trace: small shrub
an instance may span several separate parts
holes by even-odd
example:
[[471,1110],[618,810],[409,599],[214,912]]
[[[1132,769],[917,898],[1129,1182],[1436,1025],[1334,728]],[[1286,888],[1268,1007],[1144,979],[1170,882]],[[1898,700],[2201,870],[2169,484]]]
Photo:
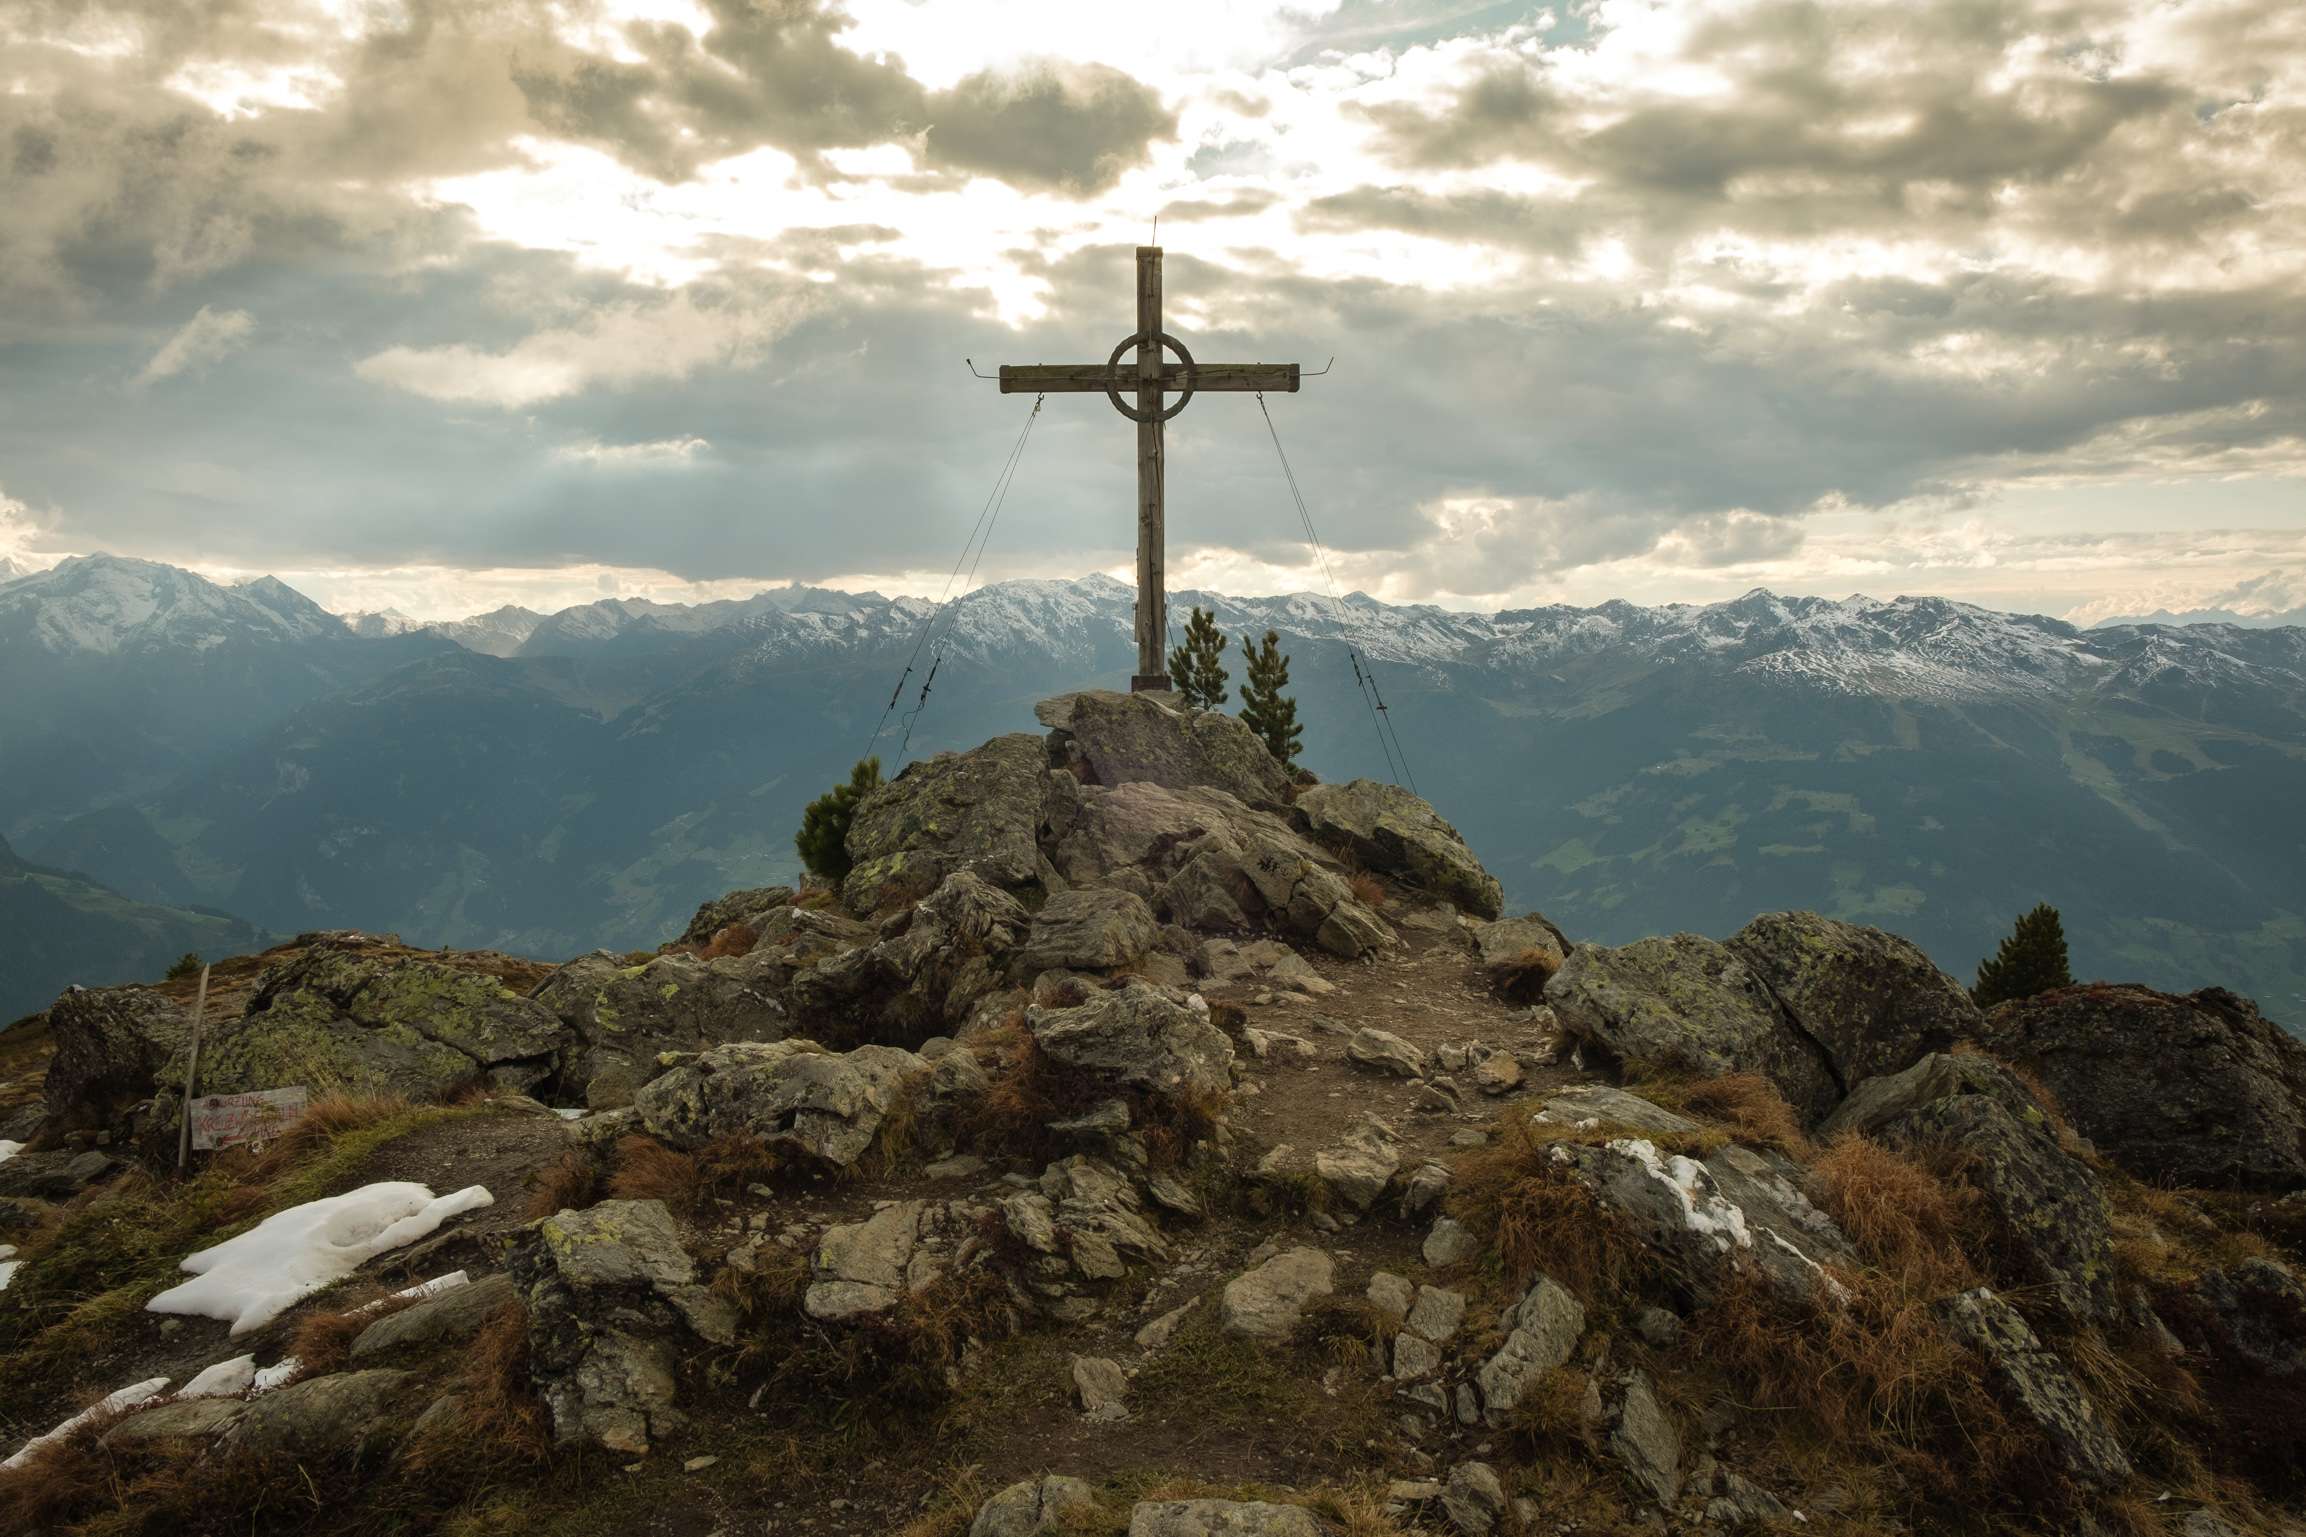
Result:
[[197,952],[187,951],[168,967],[165,973],[165,980],[174,981],[197,977],[204,967],[203,959]]
[[1364,871],[1356,871],[1348,877],[1348,886],[1353,896],[1365,906],[1375,910],[1383,909],[1390,901],[1389,893],[1384,883],[1376,876]]
[[742,922],[735,922],[718,929],[697,953],[700,959],[709,960],[727,957],[741,957],[749,953],[758,940],[757,932],[750,926]]
[[795,836],[795,845],[806,870],[821,879],[838,882],[849,873],[852,863],[845,844],[858,804],[883,782],[878,757],[869,757],[857,762],[847,783],[839,785],[807,806],[802,824]]

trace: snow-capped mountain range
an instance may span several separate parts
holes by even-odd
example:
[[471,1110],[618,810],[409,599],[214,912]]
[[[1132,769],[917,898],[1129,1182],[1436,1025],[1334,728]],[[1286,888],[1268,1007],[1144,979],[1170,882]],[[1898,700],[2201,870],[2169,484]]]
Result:
[[[1745,597],[1711,605],[1559,605],[1484,614],[1309,594],[1251,598],[1177,592],[1172,624],[1200,604],[1239,642],[1272,628],[1291,655],[1308,765],[1323,776],[1412,780],[1465,834],[1517,901],[1603,942],[1680,928],[1724,934],[1768,907],[1810,907],[1898,929],[1963,971],[2034,901],[2061,905],[2082,972],[2254,991],[2277,1017],[2306,1021],[2306,628],[2077,626],[1926,597]],[[887,765],[1032,726],[1036,698],[1083,685],[1122,686],[1133,667],[1131,588],[1104,576],[991,583],[950,604],[795,586],[698,606],[610,598],[545,615],[518,608],[418,626],[390,613],[336,617],[269,577],[229,587],[162,564],[95,555],[0,585],[0,834],[45,867],[84,872],[139,901],[208,905],[277,932],[345,925],[542,954],[653,943],[707,897],[792,876],[791,832],[805,803],[870,750]],[[1355,682],[1355,659],[1381,690],[1390,732]]]

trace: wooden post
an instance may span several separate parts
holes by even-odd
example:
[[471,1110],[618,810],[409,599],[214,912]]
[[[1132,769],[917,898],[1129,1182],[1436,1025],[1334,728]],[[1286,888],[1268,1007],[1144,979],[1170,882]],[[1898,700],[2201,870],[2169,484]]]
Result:
[[191,1039],[186,1076],[182,1089],[178,1167],[180,1176],[188,1167],[191,1138],[190,1120],[191,1107],[196,1090],[206,1000],[211,968],[204,964],[200,975],[192,1024]]
[[1143,419],[1137,425],[1139,507],[1137,569],[1139,597],[1135,621],[1138,661],[1132,691],[1167,690],[1164,555],[1164,426],[1158,419],[1162,402],[1162,250],[1156,246],[1137,247],[1138,409]]

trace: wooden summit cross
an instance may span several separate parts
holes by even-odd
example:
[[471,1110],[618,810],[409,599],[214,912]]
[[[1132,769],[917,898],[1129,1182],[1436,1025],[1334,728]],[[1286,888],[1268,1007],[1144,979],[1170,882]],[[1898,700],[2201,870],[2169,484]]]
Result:
[[[1297,364],[1197,364],[1186,347],[1162,329],[1162,248],[1137,247],[1137,331],[1117,344],[1105,364],[1003,365],[998,372],[1000,393],[1104,392],[1117,410],[1137,423],[1138,519],[1136,638],[1138,660],[1132,690],[1166,690],[1164,528],[1164,423],[1184,409],[1196,392],[1296,392],[1301,372]],[[1162,348],[1173,350],[1181,361],[1164,365]],[[1134,366],[1123,368],[1123,353],[1135,347]],[[1174,403],[1163,407],[1163,393],[1181,391]],[[1123,391],[1134,390],[1135,406],[1124,402]]]

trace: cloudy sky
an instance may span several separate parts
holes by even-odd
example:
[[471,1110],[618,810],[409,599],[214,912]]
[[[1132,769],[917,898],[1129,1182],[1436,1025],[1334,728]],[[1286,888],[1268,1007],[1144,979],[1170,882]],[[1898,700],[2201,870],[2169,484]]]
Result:
[[[1337,362],[1272,408],[1346,587],[1460,606],[1715,598],[1745,590],[1925,592],[2074,616],[2212,605],[2257,612],[2306,604],[2306,7],[2284,0],[1595,0],[1545,7],[1457,0],[822,0],[10,0],[0,19],[0,557],[115,549],[230,575],[274,570],[330,605],[452,615],[499,603],[728,594],[784,579],[936,591],[1029,411],[963,365],[1101,359],[1133,325],[1131,253],[1161,221],[1172,329],[1204,360]],[[1171,428],[1172,582],[1252,592],[1320,586],[1253,400],[1206,395]],[[980,576],[1125,573],[1133,530],[1133,431],[1099,396],[1062,395],[1045,407]]]

